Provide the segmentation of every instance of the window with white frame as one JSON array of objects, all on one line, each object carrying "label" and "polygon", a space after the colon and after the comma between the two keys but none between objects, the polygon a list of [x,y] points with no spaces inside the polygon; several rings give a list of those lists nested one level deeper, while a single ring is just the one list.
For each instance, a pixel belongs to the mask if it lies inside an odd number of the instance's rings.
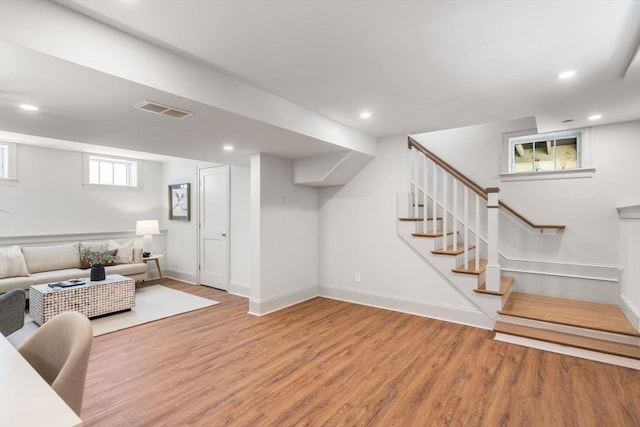
[{"label": "window with white frame", "polygon": [[6,179],[8,176],[8,149],[7,145],[3,144],[0,144],[0,179]]},{"label": "window with white frame", "polygon": [[509,137],[509,173],[525,173],[546,172],[581,169],[582,165],[582,131],[576,130],[542,134]]},{"label": "window with white frame", "polygon": [[0,141],[0,185],[14,185],[17,180],[16,167],[16,143],[7,141]]},{"label": "window with white frame", "polygon": [[91,154],[85,154],[85,183],[89,184],[100,185],[135,187],[139,186],[138,171],[138,162],[133,159]]}]

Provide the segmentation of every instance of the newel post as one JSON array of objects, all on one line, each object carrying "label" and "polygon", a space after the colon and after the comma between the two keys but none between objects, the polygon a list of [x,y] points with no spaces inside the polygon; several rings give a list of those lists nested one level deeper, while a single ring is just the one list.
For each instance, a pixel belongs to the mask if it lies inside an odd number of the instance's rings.
[{"label": "newel post", "polygon": [[485,190],[487,194],[487,235],[488,239],[486,275],[486,282],[485,289],[490,291],[500,292],[501,274],[498,255],[499,205],[499,188],[493,187]]}]

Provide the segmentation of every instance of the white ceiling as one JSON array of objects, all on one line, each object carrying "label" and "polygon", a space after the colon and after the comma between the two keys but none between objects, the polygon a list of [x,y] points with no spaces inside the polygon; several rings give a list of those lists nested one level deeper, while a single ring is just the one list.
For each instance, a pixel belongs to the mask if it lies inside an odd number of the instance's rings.
[{"label": "white ceiling", "polygon": [[[134,157],[162,160],[162,157],[142,156],[143,152],[224,163],[245,163],[251,153],[263,151],[286,158],[307,157],[338,151],[340,147],[235,114],[88,68],[0,41],[0,74],[3,87],[0,91],[0,137],[16,141],[54,148],[77,150],[88,150],[78,143],[139,151]],[[133,106],[145,100],[150,100],[177,107],[196,113],[191,117],[180,120],[134,109]],[[15,107],[22,102],[37,104],[41,110],[36,113],[26,112]],[[224,152],[222,146],[231,142],[236,148],[232,153]],[[49,138],[49,143],[44,143],[43,137]]]},{"label": "white ceiling", "polygon": [[[541,131],[592,125],[586,118],[595,112],[602,114],[601,124],[640,118],[640,0],[549,1],[519,1],[285,0],[187,0],[60,0],[56,2],[136,36],[205,63],[264,90],[316,112],[335,121],[376,136],[400,133],[415,133],[515,118],[536,116]],[[119,108],[142,101],[152,93],[154,100],[198,112],[185,123],[182,136],[194,143],[182,146],[183,156],[215,161],[210,152],[202,158],[202,142],[237,137],[255,140],[266,131],[282,143],[270,148],[246,147],[289,157],[300,157],[335,150],[339,148],[264,124],[249,125],[246,135],[235,135],[248,124],[230,113],[129,82],[39,55],[47,67],[68,68],[66,72],[82,77],[67,83],[102,89],[89,98],[70,87],[51,88],[42,83],[36,90],[48,92],[52,100],[67,90],[74,99],[60,100],[60,110],[46,119],[48,132],[65,136],[61,128],[77,125],[91,142],[120,141],[112,144],[136,149],[135,140],[152,140],[171,145],[166,135],[177,136],[147,117],[123,118]],[[18,92],[38,83],[38,72],[44,69],[42,65],[27,76],[14,75],[9,87]],[[229,135],[210,125],[214,120],[225,122],[236,119],[243,125],[229,128]],[[578,76],[566,82],[555,78],[559,72],[575,68]],[[2,129],[19,132],[30,129],[23,116],[10,130],[0,123]],[[365,109],[374,115],[366,121],[357,116]],[[306,144],[296,143],[298,137],[304,139]]]}]

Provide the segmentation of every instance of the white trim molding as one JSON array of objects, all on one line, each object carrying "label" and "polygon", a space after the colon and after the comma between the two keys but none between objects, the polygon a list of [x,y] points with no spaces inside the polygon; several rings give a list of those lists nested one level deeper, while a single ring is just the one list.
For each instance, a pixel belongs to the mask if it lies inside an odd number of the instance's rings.
[{"label": "white trim molding", "polygon": [[250,297],[251,289],[251,285],[246,283],[242,283],[233,281],[230,281],[229,286],[229,293],[235,295],[248,298]]},{"label": "white trim molding", "polygon": [[573,169],[549,171],[530,172],[508,173],[501,173],[500,176],[501,181],[506,182],[524,181],[543,180],[547,180],[587,178],[592,178],[596,171],[596,168],[582,168],[578,169]]},{"label": "white trim molding", "polygon": [[625,316],[636,330],[636,331],[640,331],[640,308],[635,305],[629,298],[621,294],[619,302],[619,306],[621,310]]},{"label": "white trim molding", "polygon": [[[64,243],[76,241],[102,240],[107,239],[140,239],[141,237],[135,234],[135,230],[127,230],[125,231],[102,232],[86,233],[60,234],[20,236],[12,236],[0,237],[0,246],[9,245],[35,245],[57,243]],[[160,235],[166,237],[168,230],[160,230]]]},{"label": "white trim molding", "polygon": [[352,289],[345,288],[341,288],[328,284],[320,285],[318,292],[319,296],[336,300],[405,313],[444,321],[451,322],[484,329],[492,330],[495,322],[491,319],[480,310],[469,307],[463,307],[441,304],[437,304],[414,300],[376,293],[367,293]]},{"label": "white trim molding", "polygon": [[537,349],[576,357],[629,368],[633,369],[640,370],[640,360],[613,355],[598,352],[559,344],[501,333],[496,333],[494,340],[503,342]]},{"label": "white trim molding", "polygon": [[197,278],[195,273],[187,271],[171,269],[166,269],[163,274],[164,278],[172,279],[184,282],[195,285],[197,284]]},{"label": "white trim molding", "polygon": [[619,207],[617,208],[618,214],[620,219],[640,219],[640,205],[633,205],[631,206]]},{"label": "white trim molding", "polygon": [[[500,261],[501,269],[504,274],[515,277],[514,291],[587,301],[614,304],[618,304],[618,297],[620,293],[621,267],[616,265],[606,265],[570,262],[542,260],[530,260],[501,256]],[[542,281],[540,276],[546,276]]]},{"label": "white trim molding", "polygon": [[261,300],[249,299],[249,314],[257,316],[262,316],[288,307],[300,303],[318,296],[318,286],[312,286],[306,288],[287,293],[284,293],[276,296]]}]

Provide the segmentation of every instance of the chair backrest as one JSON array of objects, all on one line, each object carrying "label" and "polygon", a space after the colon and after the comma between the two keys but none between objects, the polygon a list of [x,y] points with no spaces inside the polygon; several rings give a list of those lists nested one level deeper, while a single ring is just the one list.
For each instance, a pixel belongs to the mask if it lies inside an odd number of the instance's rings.
[{"label": "chair backrest", "polygon": [[19,348],[19,352],[52,387],[61,398],[79,415],[81,410],[86,376],[93,335],[92,327],[88,318],[79,312],[65,312],[54,317],[43,325]]},{"label": "chair backrest", "polygon": [[25,291],[22,289],[13,289],[1,295],[0,296],[0,333],[6,336],[20,329],[24,326],[25,306]]}]

